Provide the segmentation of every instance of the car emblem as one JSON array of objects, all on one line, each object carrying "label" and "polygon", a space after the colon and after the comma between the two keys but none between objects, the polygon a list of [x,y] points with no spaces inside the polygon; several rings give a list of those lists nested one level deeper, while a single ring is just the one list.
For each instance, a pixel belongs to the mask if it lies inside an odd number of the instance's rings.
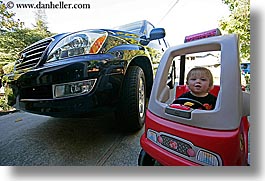
[{"label": "car emblem", "polygon": [[27,54],[26,53],[22,53],[21,56],[20,60],[21,59],[24,60],[26,58]]},{"label": "car emblem", "polygon": [[23,62],[25,59],[27,55],[26,53],[22,53],[20,57],[17,61],[19,64]]}]

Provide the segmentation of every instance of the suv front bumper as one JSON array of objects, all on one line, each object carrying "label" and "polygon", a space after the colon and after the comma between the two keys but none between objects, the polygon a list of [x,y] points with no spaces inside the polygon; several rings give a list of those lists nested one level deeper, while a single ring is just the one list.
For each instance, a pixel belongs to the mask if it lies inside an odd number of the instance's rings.
[{"label": "suv front bumper", "polygon": [[[93,61],[78,57],[68,61],[50,63],[38,69],[34,69],[15,77],[19,77],[17,79],[12,81],[11,84],[16,93],[17,98],[17,102],[16,104],[20,110],[33,113],[58,117],[79,116],[83,114],[92,114],[101,112],[104,110],[113,110],[119,97],[119,92],[122,80],[123,80],[123,64],[121,61],[109,60],[111,59],[106,60],[104,56],[98,56],[99,60],[93,60]],[[59,85],[73,85],[77,83],[89,81],[87,80],[95,80],[95,83],[92,88],[92,89],[87,92],[74,94],[72,90],[67,90],[73,94],[60,97],[55,97],[55,87]]]}]

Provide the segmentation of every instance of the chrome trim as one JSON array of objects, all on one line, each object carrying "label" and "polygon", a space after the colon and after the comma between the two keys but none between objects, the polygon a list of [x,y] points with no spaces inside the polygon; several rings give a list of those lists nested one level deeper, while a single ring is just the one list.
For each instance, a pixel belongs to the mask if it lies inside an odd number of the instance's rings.
[{"label": "chrome trim", "polygon": [[47,39],[42,40],[44,41],[37,42],[25,48],[20,54],[20,56],[18,60],[16,61],[15,70],[21,70],[35,67],[40,61],[43,55],[51,43],[54,39],[53,38],[49,38]]}]

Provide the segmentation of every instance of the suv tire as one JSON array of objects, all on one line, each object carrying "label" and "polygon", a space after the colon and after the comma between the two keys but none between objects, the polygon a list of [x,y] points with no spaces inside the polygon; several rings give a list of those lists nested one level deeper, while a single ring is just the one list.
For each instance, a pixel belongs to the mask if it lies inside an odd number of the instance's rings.
[{"label": "suv tire", "polygon": [[123,128],[124,128],[128,131],[136,131],[142,128],[144,124],[145,120],[146,108],[146,85],[145,76],[143,70],[138,66],[130,66],[127,70],[126,74],[124,78],[123,85],[121,91],[121,98],[118,111],[118,117],[119,121]]}]

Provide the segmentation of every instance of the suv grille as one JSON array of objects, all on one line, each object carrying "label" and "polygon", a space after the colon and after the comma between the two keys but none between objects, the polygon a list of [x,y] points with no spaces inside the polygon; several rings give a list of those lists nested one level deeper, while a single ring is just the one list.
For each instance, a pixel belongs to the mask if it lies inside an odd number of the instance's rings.
[{"label": "suv grille", "polygon": [[41,58],[41,57],[48,46],[51,43],[52,39],[48,39],[32,45],[23,50],[20,54],[20,58],[17,61],[16,66],[16,70],[20,70],[34,67],[35,66],[38,64]]}]

